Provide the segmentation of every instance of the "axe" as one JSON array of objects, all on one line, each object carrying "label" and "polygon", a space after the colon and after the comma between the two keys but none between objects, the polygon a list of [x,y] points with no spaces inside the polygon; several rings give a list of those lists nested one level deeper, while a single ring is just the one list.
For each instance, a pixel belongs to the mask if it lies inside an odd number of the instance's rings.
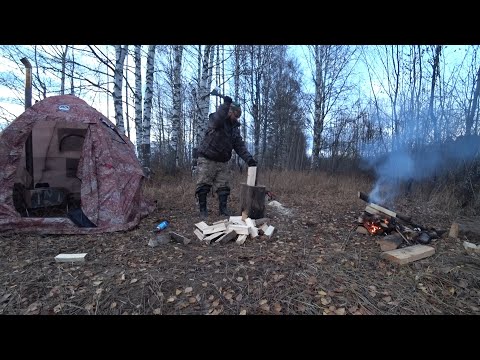
[{"label": "axe", "polygon": [[219,91],[219,87],[217,87],[211,91],[210,94],[210,95],[217,96],[223,99],[224,99],[225,96],[220,93]]}]

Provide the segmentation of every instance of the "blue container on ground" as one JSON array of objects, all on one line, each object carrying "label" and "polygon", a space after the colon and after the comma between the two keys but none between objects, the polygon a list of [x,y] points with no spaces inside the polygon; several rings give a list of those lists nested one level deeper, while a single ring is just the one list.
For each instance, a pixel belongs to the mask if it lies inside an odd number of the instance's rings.
[{"label": "blue container on ground", "polygon": [[159,231],[163,230],[168,227],[169,223],[169,222],[165,220],[163,221],[156,226],[156,230]]}]

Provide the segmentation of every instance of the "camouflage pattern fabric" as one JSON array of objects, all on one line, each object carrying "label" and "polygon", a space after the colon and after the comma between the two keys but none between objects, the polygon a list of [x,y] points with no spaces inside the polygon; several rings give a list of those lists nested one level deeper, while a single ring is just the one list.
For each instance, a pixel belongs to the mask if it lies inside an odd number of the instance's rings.
[{"label": "camouflage pattern fabric", "polygon": [[197,180],[197,189],[204,185],[209,185],[214,187],[214,191],[219,188],[230,188],[229,181],[231,177],[231,172],[229,168],[228,163],[224,162],[218,162],[210,160],[200,156],[198,159]]}]

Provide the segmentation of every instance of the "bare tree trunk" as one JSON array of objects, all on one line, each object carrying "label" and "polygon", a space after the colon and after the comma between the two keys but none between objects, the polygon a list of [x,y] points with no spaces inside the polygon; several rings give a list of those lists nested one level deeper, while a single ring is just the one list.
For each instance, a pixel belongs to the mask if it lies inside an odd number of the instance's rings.
[{"label": "bare tree trunk", "polygon": [[439,128],[438,129],[437,119],[434,113],[434,109],[433,107],[434,103],[434,99],[436,80],[439,75],[439,63],[442,46],[438,44],[435,48],[435,53],[432,66],[432,73],[431,88],[429,106],[429,116],[432,122],[433,129],[434,133],[434,142],[438,143],[440,139]]},{"label": "bare tree trunk", "polygon": [[142,153],[143,167],[150,168],[151,153],[150,140],[151,119],[152,107],[153,91],[154,69],[155,55],[156,45],[149,45],[148,49],[147,58],[146,81],[143,117],[142,128],[142,133],[143,137],[142,144]]},{"label": "bare tree trunk", "polygon": [[183,45],[175,45],[173,49],[174,55],[173,82],[173,99],[172,122],[172,139],[171,141],[172,159],[174,159],[171,170],[174,171],[182,165],[183,143],[182,139],[183,135],[181,124],[182,112],[181,83],[181,75],[182,57]]},{"label": "bare tree trunk", "polygon": [[128,71],[129,73],[128,64],[128,52],[126,56],[125,76],[125,96],[126,116],[126,123],[127,133],[127,137],[130,138],[130,131],[129,114],[128,87],[129,89],[128,76]]},{"label": "bare tree trunk", "polygon": [[321,141],[324,125],[324,111],[323,102],[325,88],[323,82],[323,64],[322,45],[314,45],[315,76],[314,80],[315,82],[315,103],[313,133],[312,167],[317,170],[320,165],[320,159]]},{"label": "bare tree trunk", "polygon": [[471,104],[466,121],[466,136],[471,135],[471,133],[472,127],[474,122],[475,114],[478,110],[478,100],[480,92],[480,67],[477,73],[477,76],[474,94],[472,103]]},{"label": "bare tree trunk", "polygon": [[120,45],[115,45],[116,57],[115,69],[114,76],[114,85],[113,96],[115,113],[116,125],[120,133],[125,133],[125,130],[123,114],[122,85],[123,81],[123,71],[125,58],[128,48],[128,44],[123,47]]},{"label": "bare tree trunk", "polygon": [[211,84],[212,76],[214,53],[214,45],[206,45],[204,51],[203,55],[202,70],[202,75],[197,93],[198,109],[199,113],[198,118],[198,123],[196,136],[195,143],[198,148],[204,136],[208,126],[208,118],[210,98],[210,88]]},{"label": "bare tree trunk", "polygon": [[72,49],[72,57],[70,73],[71,75],[70,80],[71,78],[71,84],[70,93],[71,95],[75,95],[74,81],[74,77],[75,63],[74,51]]},{"label": "bare tree trunk", "polygon": [[144,157],[142,152],[143,148],[143,139],[142,108],[142,86],[141,63],[141,45],[135,45],[134,59],[135,63],[135,97],[134,101],[135,115],[136,144],[139,161],[143,164],[144,162]]},{"label": "bare tree trunk", "polygon": [[67,45],[66,45],[61,55],[61,88],[60,92],[62,96],[63,95],[65,94],[65,90],[66,70],[66,63],[69,46]]}]

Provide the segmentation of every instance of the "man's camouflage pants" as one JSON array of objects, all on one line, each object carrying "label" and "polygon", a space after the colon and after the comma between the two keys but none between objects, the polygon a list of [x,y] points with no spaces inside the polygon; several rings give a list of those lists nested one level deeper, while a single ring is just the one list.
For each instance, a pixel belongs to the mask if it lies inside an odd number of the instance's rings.
[{"label": "man's camouflage pants", "polygon": [[231,175],[231,170],[229,169],[228,162],[218,162],[207,159],[203,157],[198,157],[197,179],[196,186],[197,190],[205,186],[209,186],[214,188],[214,190],[222,189],[226,189],[230,190],[229,182]]}]

